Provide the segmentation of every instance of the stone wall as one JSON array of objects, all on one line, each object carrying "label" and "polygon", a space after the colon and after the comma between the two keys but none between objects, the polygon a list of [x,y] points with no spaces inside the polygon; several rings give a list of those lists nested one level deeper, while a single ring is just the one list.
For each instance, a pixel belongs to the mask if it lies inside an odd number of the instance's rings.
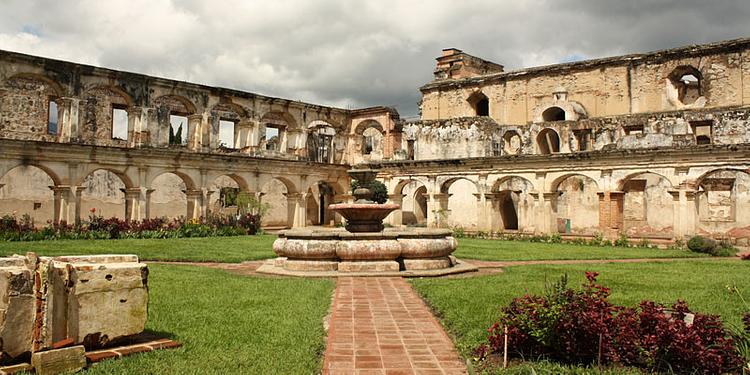
[{"label": "stone wall", "polygon": [[[489,99],[489,116],[503,124],[523,125],[543,121],[543,112],[552,107],[561,107],[565,112],[565,119],[591,118],[698,108],[713,108],[748,104],[750,93],[746,91],[750,62],[747,58],[750,51],[750,38],[697,46],[691,46],[656,52],[599,59],[469,77],[460,76],[456,79],[442,76],[421,88],[423,95],[421,107],[423,120],[446,119],[476,115],[471,99],[480,93]],[[682,98],[680,92],[682,87],[679,81],[688,67],[697,77],[701,92]]]},{"label": "stone wall", "polygon": [[644,149],[662,147],[690,147],[698,145],[700,136],[705,132],[709,144],[740,144],[750,142],[750,132],[745,131],[750,125],[750,110],[744,107],[731,109],[706,109],[686,111],[677,111],[565,121],[542,122],[523,126],[499,124],[489,117],[467,117],[442,120],[429,120],[402,122],[403,136],[400,150],[394,152],[398,160],[406,159],[409,142],[413,142],[415,160],[453,159],[458,158],[487,157],[505,155],[533,155],[546,153],[540,146],[540,139],[544,137],[543,131],[550,128],[559,140],[558,153],[611,149]]}]

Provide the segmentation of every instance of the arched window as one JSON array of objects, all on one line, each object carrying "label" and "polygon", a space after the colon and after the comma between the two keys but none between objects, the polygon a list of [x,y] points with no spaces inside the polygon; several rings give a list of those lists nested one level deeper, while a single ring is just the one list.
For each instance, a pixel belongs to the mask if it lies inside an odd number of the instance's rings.
[{"label": "arched window", "polygon": [[467,99],[473,110],[475,116],[489,116],[489,100],[486,95],[480,92],[475,92]]},{"label": "arched window", "polygon": [[539,134],[537,138],[537,142],[539,149],[540,154],[551,154],[559,152],[559,145],[560,143],[558,134],[552,129],[548,128],[542,130]]},{"label": "arched window", "polygon": [[702,75],[700,71],[694,67],[688,65],[686,66],[680,66],[674,69],[668,77],[671,84],[677,92],[677,98],[681,103],[686,105],[694,103],[699,98],[702,96]]},{"label": "arched window", "polygon": [[543,121],[547,122],[552,121],[562,121],[566,120],[565,112],[562,108],[554,106],[556,107],[551,107],[545,110],[542,114]]}]

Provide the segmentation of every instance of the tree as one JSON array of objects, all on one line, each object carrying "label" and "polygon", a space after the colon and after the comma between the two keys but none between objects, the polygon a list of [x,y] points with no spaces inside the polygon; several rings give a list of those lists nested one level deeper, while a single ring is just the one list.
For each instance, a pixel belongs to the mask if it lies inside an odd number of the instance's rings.
[{"label": "tree", "polygon": [[[371,182],[369,187],[373,193],[372,200],[379,204],[383,204],[387,202],[388,198],[388,192],[386,186],[380,181],[375,180]],[[355,180],[352,180],[351,185],[352,192],[360,186],[359,181]]]}]

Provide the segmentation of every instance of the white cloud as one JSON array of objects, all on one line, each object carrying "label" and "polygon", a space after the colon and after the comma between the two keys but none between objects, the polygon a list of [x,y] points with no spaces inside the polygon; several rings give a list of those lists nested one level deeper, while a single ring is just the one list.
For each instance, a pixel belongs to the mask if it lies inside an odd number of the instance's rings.
[{"label": "white cloud", "polygon": [[313,1],[291,0],[262,1],[234,0],[219,1],[189,0],[110,0],[106,1],[6,0],[0,2],[0,49],[5,49],[183,80],[344,107],[396,105],[404,116],[415,114],[419,96],[418,87],[428,82],[441,47],[455,47],[513,68],[562,62],[574,56],[598,57],[750,35],[746,20],[750,14],[750,4],[743,0],[729,0],[716,3],[694,0],[637,0],[625,1],[539,0],[517,1],[469,0],[462,2],[443,0],[323,0]]}]

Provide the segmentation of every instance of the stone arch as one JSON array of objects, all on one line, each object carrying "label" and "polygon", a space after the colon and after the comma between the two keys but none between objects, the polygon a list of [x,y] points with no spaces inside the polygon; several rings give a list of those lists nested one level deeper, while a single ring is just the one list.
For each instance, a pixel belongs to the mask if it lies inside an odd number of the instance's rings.
[{"label": "stone arch", "polygon": [[211,212],[223,214],[235,214],[238,212],[237,201],[237,195],[241,192],[249,192],[248,185],[244,178],[236,174],[230,173],[228,174],[221,174],[216,176],[212,179],[210,179],[211,183],[207,189],[212,192],[209,197],[208,208]]},{"label": "stone arch", "polygon": [[26,164],[13,167],[0,177],[0,216],[16,214],[29,214],[35,226],[41,226],[55,219],[54,194],[52,189],[59,185],[59,178],[45,167],[31,164]]},{"label": "stone arch", "polygon": [[336,158],[335,142],[335,138],[337,134],[336,128],[329,122],[321,120],[315,120],[308,125],[306,142],[307,154],[309,160],[320,163],[334,163]]},{"label": "stone arch", "polygon": [[558,134],[554,129],[550,128],[543,128],[539,133],[536,140],[539,154],[546,155],[558,153],[560,152],[560,138]]},{"label": "stone arch", "polygon": [[296,189],[291,181],[283,177],[274,177],[266,180],[260,187],[261,202],[269,205],[269,209],[262,222],[263,226],[290,228],[293,226],[294,212],[296,201],[295,197]]},{"label": "stone arch", "polygon": [[156,107],[160,107],[168,109],[170,112],[183,115],[188,115],[197,113],[197,108],[195,104],[189,99],[181,95],[167,94],[154,99],[153,104]]},{"label": "stone arch", "polygon": [[111,167],[95,166],[90,166],[81,177],[76,181],[75,185],[79,186],[82,185],[88,176],[97,171],[102,170],[111,173],[117,177],[123,184],[125,188],[131,188],[135,187],[130,176],[128,176],[127,172],[115,169]]},{"label": "stone arch", "polygon": [[440,185],[440,193],[436,198],[440,203],[438,216],[445,216],[437,218],[439,225],[445,224],[469,229],[475,229],[478,225],[478,219],[479,213],[476,194],[480,193],[477,182],[463,176],[449,178]]},{"label": "stone arch", "polygon": [[293,129],[298,129],[298,126],[292,115],[287,112],[277,111],[270,111],[261,116],[260,123],[259,148],[263,150],[280,152],[285,153],[288,147],[288,132]]},{"label": "stone arch", "polygon": [[493,184],[489,194],[485,195],[491,205],[490,226],[493,230],[514,231],[526,231],[531,229],[533,225],[534,196],[530,193],[535,190],[533,183],[524,177],[513,175],[509,175],[497,179]]},{"label": "stone arch", "polygon": [[189,204],[187,194],[188,191],[194,190],[194,185],[191,178],[183,173],[172,171],[165,171],[154,176],[149,185],[149,212],[148,216],[152,218],[165,217],[169,218],[184,217],[189,217]]},{"label": "stone arch", "polygon": [[563,90],[553,93],[553,100],[543,100],[542,104],[535,107],[532,113],[532,117],[536,123],[552,121],[573,121],[588,117],[587,111],[581,103],[567,99],[567,93],[561,87],[556,90]]},{"label": "stone arch", "polygon": [[[195,132],[196,125],[191,123],[190,116],[197,114],[197,108],[195,104],[187,98],[183,96],[170,94],[161,96],[152,101],[152,105],[156,107],[157,113],[158,127],[152,132],[150,132],[152,138],[151,143],[158,145],[187,145],[191,137],[191,133]],[[179,139],[172,140],[170,134],[179,135]]]},{"label": "stone arch", "polygon": [[582,174],[570,173],[559,177],[552,182],[552,191],[559,194],[553,202],[552,206],[554,215],[559,220],[555,223],[560,233],[579,233],[594,234],[599,224],[599,197],[598,195],[599,187],[596,181],[592,178]]},{"label": "stone arch", "polygon": [[0,96],[0,108],[13,108],[14,113],[21,114],[3,128],[3,137],[7,138],[40,141],[56,141],[61,129],[61,115],[63,108],[62,98],[65,94],[65,90],[55,81],[44,75],[29,73],[19,73],[3,81],[3,85],[6,90],[5,94]]},{"label": "stone arch", "polygon": [[[101,85],[92,87],[86,90],[82,96],[83,100],[81,104],[81,114],[82,120],[78,135],[80,139],[92,144],[108,145],[117,144],[117,140],[126,140],[128,136],[127,132],[128,128],[127,119],[124,124],[115,124],[115,117],[113,112],[116,110],[125,110],[133,106],[134,102],[131,96],[118,87]],[[124,126],[124,129],[119,128],[115,130],[115,125]]]},{"label": "stone arch", "polygon": [[695,188],[695,194],[697,222],[697,228],[699,232],[709,233],[718,236],[728,236],[736,238],[750,238],[750,175],[747,170],[731,168],[722,168],[709,171],[700,176],[696,181]]},{"label": "stone arch", "polygon": [[452,177],[447,179],[440,184],[440,189],[438,190],[442,193],[446,194],[454,183],[460,180],[465,180],[469,182],[473,185],[474,189],[478,191],[480,189],[479,188],[476,181],[474,181],[467,177],[463,176],[459,176],[457,177]]},{"label": "stone arch", "polygon": [[421,180],[420,179],[403,179],[398,182],[394,188],[392,195],[401,196],[401,225],[425,225],[427,220],[427,183]]},{"label": "stone arch", "polygon": [[674,199],[670,192],[673,188],[671,181],[662,175],[652,172],[636,172],[623,179],[619,185],[623,195],[621,209],[621,219],[623,231],[630,237],[671,237],[673,233]]},{"label": "stone arch", "polygon": [[543,121],[547,122],[556,121],[566,121],[566,115],[564,109],[557,106],[551,106],[542,112],[542,117]]},{"label": "stone arch", "polygon": [[[223,145],[227,148],[242,149],[252,145],[252,141],[253,123],[251,119],[250,111],[241,105],[234,103],[228,98],[222,98],[221,101],[213,106],[210,111],[211,119],[212,134],[218,137],[216,146]],[[226,129],[225,125],[231,125],[231,129]]]},{"label": "stone arch", "polygon": [[81,186],[81,214],[85,215],[89,213],[107,218],[112,217],[116,217],[120,219],[129,219],[126,215],[126,200],[125,193],[126,189],[131,188],[132,184],[127,176],[121,172],[106,168],[96,168],[83,177],[79,185]]},{"label": "stone arch", "polygon": [[331,225],[334,221],[334,212],[327,207],[334,202],[334,197],[337,193],[333,184],[326,181],[320,180],[309,185],[306,191],[306,199],[305,206],[307,211],[306,216],[308,225]]},{"label": "stone arch", "polygon": [[53,79],[45,75],[34,73],[24,72],[22,73],[17,73],[12,76],[7,78],[5,82],[6,87],[8,86],[8,82],[15,79],[21,79],[34,80],[41,81],[48,85],[54,95],[60,97],[66,95],[67,93],[63,86]]},{"label": "stone arch", "polygon": [[376,120],[369,119],[359,123],[354,130],[356,137],[355,149],[359,151],[365,160],[370,161],[377,161],[383,159],[384,151],[384,146],[385,132],[383,126]]},{"label": "stone arch", "polygon": [[474,116],[490,116],[489,103],[489,99],[484,93],[480,91],[476,91],[469,96],[466,100],[470,105],[472,109]]}]

